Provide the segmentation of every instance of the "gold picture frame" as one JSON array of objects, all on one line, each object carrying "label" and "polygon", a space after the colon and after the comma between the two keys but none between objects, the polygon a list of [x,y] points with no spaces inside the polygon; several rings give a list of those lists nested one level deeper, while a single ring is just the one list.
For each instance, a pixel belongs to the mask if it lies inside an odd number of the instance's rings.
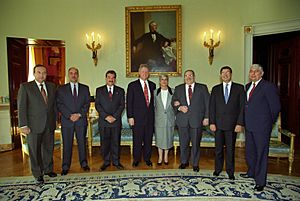
[{"label": "gold picture frame", "polygon": [[162,73],[168,74],[170,76],[181,76],[182,72],[182,38],[181,5],[163,5],[159,6],[134,6],[125,8],[126,30],[126,77],[133,77],[138,76],[138,69],[141,64],[147,64],[151,75],[158,75]]}]

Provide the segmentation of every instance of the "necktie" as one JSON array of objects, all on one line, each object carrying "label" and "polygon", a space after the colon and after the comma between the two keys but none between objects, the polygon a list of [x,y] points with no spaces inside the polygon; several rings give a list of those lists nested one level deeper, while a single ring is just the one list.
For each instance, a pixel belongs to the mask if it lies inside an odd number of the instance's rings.
[{"label": "necktie", "polygon": [[225,94],[224,95],[226,105],[227,104],[229,97],[228,84],[226,84],[225,89]]},{"label": "necktie", "polygon": [[192,94],[193,96],[192,88],[192,87],[193,86],[189,85],[188,91],[189,101],[191,105]]},{"label": "necktie", "polygon": [[254,82],[253,85],[253,86],[249,94],[248,100],[249,100],[253,93],[256,86]]},{"label": "necktie", "polygon": [[78,100],[77,99],[78,94],[77,93],[76,85],[74,83],[73,94],[74,101]]},{"label": "necktie", "polygon": [[41,93],[46,104],[47,104],[48,99],[46,93],[45,88],[44,90],[43,84],[40,84],[41,88]]},{"label": "necktie", "polygon": [[149,99],[148,88],[146,83],[144,80],[144,94],[146,102],[147,107],[149,107]]},{"label": "necktie", "polygon": [[111,87],[109,87],[109,92],[108,93],[110,101],[112,101],[112,97],[113,95],[111,89]]}]

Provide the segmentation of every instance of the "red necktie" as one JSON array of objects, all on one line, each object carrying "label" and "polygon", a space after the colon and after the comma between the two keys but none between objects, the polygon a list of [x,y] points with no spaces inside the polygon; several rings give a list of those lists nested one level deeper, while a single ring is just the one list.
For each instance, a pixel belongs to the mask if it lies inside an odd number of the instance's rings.
[{"label": "red necktie", "polygon": [[111,90],[111,86],[109,89],[109,93],[108,93],[110,101],[112,101],[112,97],[113,95]]},{"label": "red necktie", "polygon": [[43,84],[40,84],[41,88],[41,93],[43,97],[45,103],[47,104],[48,99],[46,93],[45,88],[44,90]]},{"label": "red necktie", "polygon": [[149,107],[149,99],[148,88],[146,83],[144,80],[144,94],[146,102],[147,107]]},{"label": "red necktie", "polygon": [[248,100],[249,100],[253,93],[256,86],[254,82],[253,85],[253,86],[249,94]]},{"label": "red necktie", "polygon": [[190,84],[188,90],[189,103],[191,104],[191,101],[193,93],[192,91],[192,87]]}]

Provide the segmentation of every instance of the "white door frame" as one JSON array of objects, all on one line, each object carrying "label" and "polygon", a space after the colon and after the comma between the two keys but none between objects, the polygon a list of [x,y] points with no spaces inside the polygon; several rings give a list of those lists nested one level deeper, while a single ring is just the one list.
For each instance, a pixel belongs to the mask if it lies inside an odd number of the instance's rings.
[{"label": "white door frame", "polygon": [[300,30],[300,18],[298,19],[294,19],[283,21],[266,23],[256,24],[245,26],[244,27],[244,83],[245,85],[248,81],[248,73],[253,60],[253,37],[256,36],[268,35],[280,33],[296,31]]}]

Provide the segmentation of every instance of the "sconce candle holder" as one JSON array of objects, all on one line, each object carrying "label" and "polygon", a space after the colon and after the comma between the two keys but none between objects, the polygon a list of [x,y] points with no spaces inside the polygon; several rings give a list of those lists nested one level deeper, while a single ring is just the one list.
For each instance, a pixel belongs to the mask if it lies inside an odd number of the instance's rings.
[{"label": "sconce candle holder", "polygon": [[95,40],[94,36],[94,32],[92,32],[91,35],[91,40],[90,42],[89,36],[90,35],[86,34],[86,45],[88,49],[92,51],[92,58],[94,62],[94,65],[97,66],[98,60],[97,50],[98,50],[102,47],[100,43],[100,39],[101,37],[98,33],[97,36],[97,43]]},{"label": "sconce candle holder", "polygon": [[215,44],[215,42],[213,37],[214,33],[212,29],[210,31],[211,35],[208,43],[206,40],[206,32],[204,32],[204,44],[203,42],[204,47],[208,48],[209,52],[209,58],[208,56],[209,64],[212,65],[214,56],[214,48],[218,47],[220,44],[220,33],[222,32],[218,31],[218,40]]}]

